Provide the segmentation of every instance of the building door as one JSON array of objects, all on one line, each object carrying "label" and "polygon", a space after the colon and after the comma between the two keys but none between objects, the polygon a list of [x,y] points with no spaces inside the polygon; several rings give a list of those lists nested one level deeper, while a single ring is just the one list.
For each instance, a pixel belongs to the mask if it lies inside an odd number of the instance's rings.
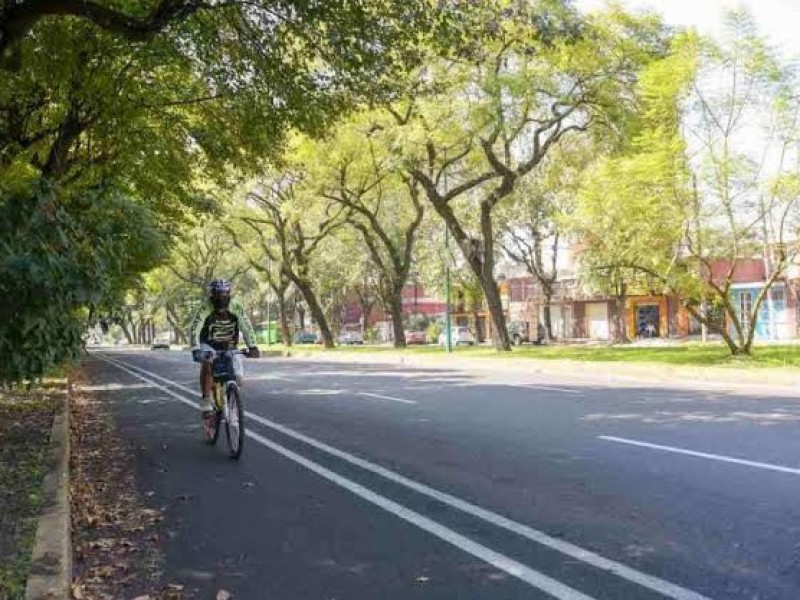
[{"label": "building door", "polygon": [[606,302],[586,303],[586,314],[588,335],[590,339],[601,340],[609,340],[609,329],[608,306]]},{"label": "building door", "polygon": [[637,307],[637,336],[646,338],[660,337],[660,311],[658,305],[641,305]]}]

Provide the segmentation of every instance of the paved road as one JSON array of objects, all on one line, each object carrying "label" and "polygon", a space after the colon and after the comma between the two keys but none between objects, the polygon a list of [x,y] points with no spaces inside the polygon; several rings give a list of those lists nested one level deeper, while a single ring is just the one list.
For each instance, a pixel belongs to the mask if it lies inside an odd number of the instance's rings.
[{"label": "paved road", "polygon": [[251,435],[240,463],[227,460],[222,448],[202,444],[196,407],[197,368],[178,352],[107,352],[94,354],[88,363],[92,387],[107,391],[123,434],[135,444],[140,487],[153,506],[166,508],[168,571],[206,599],[221,587],[242,599],[542,599],[797,600],[800,596],[800,410],[798,399],[655,387],[580,386],[562,378],[495,374],[476,376],[457,370],[268,359],[249,361],[245,397]]}]

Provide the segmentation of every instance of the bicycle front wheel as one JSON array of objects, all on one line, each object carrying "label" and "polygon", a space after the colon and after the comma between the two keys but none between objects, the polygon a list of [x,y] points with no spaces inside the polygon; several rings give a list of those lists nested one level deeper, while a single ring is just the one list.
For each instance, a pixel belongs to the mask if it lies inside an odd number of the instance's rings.
[{"label": "bicycle front wheel", "polygon": [[207,443],[213,446],[217,443],[222,417],[222,412],[215,409],[209,420],[204,423],[204,432]]},{"label": "bicycle front wheel", "polygon": [[230,385],[227,389],[226,426],[226,430],[229,454],[232,459],[239,459],[243,449],[245,435],[244,418],[244,413],[241,401],[239,389],[236,385]]}]

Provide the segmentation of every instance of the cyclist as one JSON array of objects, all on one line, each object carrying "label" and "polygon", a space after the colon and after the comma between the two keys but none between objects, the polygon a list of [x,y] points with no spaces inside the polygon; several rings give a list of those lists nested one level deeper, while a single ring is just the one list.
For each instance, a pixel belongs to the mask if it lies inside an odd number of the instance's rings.
[{"label": "cyclist", "polygon": [[[216,351],[236,349],[241,331],[249,350],[247,355],[251,358],[259,358],[260,351],[256,344],[255,332],[240,303],[231,301],[231,283],[224,279],[214,279],[208,287],[208,299],[210,306],[210,313],[203,319],[203,311],[197,313],[192,331],[193,360],[201,363],[200,381],[201,393],[201,409],[204,423],[208,423],[213,414],[212,390],[213,386],[212,365]],[[242,356],[238,354],[233,356],[233,366],[238,384],[242,386],[243,374]]]}]

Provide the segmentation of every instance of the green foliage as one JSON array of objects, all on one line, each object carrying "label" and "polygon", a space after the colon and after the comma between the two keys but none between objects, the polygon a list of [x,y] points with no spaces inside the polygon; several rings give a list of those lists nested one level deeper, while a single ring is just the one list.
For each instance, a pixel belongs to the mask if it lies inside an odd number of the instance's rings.
[{"label": "green foliage", "polygon": [[438,342],[439,335],[444,331],[444,324],[439,322],[434,321],[430,323],[427,327],[426,332],[426,338],[429,342],[434,343]]},{"label": "green foliage", "polygon": [[643,71],[635,96],[639,109],[635,118],[631,119],[626,135],[611,154],[599,157],[585,174],[578,196],[578,207],[571,219],[571,226],[584,244],[581,263],[585,280],[596,289],[612,295],[646,292],[654,288],[669,291],[686,273],[677,260],[687,221],[690,217],[690,176],[685,156],[685,143],[680,134],[681,116],[680,105],[693,81],[696,68],[696,44],[692,38],[678,38],[667,56],[651,64]]},{"label": "green foliage", "polygon": [[4,299],[0,307],[0,352],[5,357],[0,369],[0,382],[7,383],[39,377],[79,355],[88,318],[95,309],[120,297],[124,289],[132,285],[139,273],[153,267],[162,258],[166,239],[149,211],[121,197],[99,191],[77,195],[60,196],[55,189],[41,188],[35,196],[7,194],[0,199],[0,227],[5,233],[0,246],[0,294]]}]

